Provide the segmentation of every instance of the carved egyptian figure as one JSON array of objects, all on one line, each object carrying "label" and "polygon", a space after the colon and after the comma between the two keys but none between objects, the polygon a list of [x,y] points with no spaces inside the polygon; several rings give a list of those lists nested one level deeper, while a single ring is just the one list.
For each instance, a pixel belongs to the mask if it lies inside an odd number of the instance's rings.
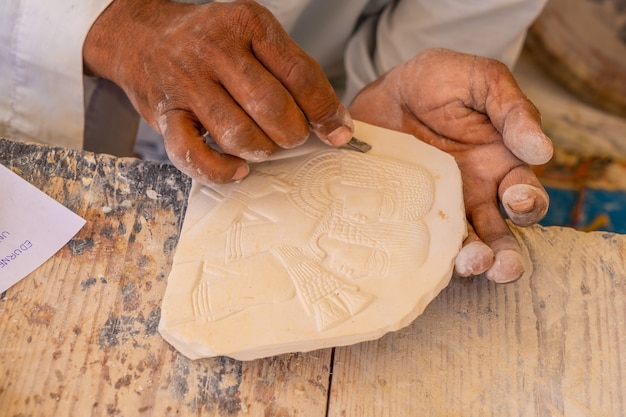
[{"label": "carved egyptian figure", "polygon": [[393,278],[397,271],[417,270],[427,257],[430,242],[427,225],[420,219],[431,210],[434,196],[434,182],[429,172],[419,166],[378,156],[358,155],[350,151],[320,150],[316,155],[277,161],[261,166],[259,172],[237,185],[224,188],[204,188],[195,197],[209,200],[212,207],[192,227],[203,234],[202,242],[205,246],[201,259],[188,261],[202,263],[192,297],[196,322],[207,322],[224,318],[255,305],[283,302],[297,296],[302,306],[315,322],[318,330],[323,331],[343,322],[365,308],[375,295],[360,291],[358,281],[365,279],[387,280]]}]

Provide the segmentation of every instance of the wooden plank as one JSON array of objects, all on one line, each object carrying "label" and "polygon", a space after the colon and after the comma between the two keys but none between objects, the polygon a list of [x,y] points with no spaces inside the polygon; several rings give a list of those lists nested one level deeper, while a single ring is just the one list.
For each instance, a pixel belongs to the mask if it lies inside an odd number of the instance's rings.
[{"label": "wooden plank", "polygon": [[72,241],[41,267],[0,297],[0,416],[194,416],[243,415],[247,416],[292,415],[321,416],[325,414],[332,350],[282,356],[246,363],[220,358],[193,362],[180,355],[161,339],[157,331],[161,302],[184,214],[190,181],[171,166],[137,160],[0,140],[0,162],[86,219],[87,223]]},{"label": "wooden plank", "polygon": [[511,285],[495,285],[483,279],[454,280],[410,327],[379,340],[336,350],[328,416],[465,416],[626,416],[626,287],[625,236],[598,232],[587,234],[557,227],[546,228],[538,227],[517,230],[534,267],[534,273]]},{"label": "wooden plank", "polygon": [[605,157],[613,159],[626,159],[626,142],[623,135],[626,130],[626,118],[610,113],[590,104],[549,77],[543,69],[535,63],[529,52],[525,49],[515,67],[514,74],[521,88],[528,97],[537,107],[542,115],[542,122],[544,130],[552,140],[556,149],[587,157],[594,156]]},{"label": "wooden plank", "polygon": [[[51,260],[0,297],[0,408],[2,416],[191,416],[195,415],[296,416],[325,416],[331,373],[331,350],[282,356],[244,363],[223,358],[191,362],[173,351],[156,332],[160,304],[184,212],[190,182],[170,166],[0,140],[0,161],[88,220],[84,229]],[[568,229],[535,227],[518,231],[535,273],[512,285],[494,285],[482,279],[454,280],[411,326],[377,341],[336,349],[330,389],[329,416],[391,416],[414,415],[445,416],[560,416],[599,415],[626,416],[626,277],[624,257],[626,237],[602,233],[585,234]]]},{"label": "wooden plank", "polygon": [[529,31],[525,45],[538,64],[556,80],[593,105],[622,117],[626,117],[626,3],[622,0],[605,1],[601,0],[549,0]]}]

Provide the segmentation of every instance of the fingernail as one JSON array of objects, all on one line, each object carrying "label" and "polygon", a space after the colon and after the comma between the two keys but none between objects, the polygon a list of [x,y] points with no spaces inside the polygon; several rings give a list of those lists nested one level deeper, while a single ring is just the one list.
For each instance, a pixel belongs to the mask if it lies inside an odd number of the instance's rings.
[{"label": "fingernail", "polygon": [[328,141],[333,145],[337,146],[341,146],[347,143],[352,137],[352,131],[348,127],[344,126],[340,126],[329,134],[327,137]]},{"label": "fingernail", "polygon": [[534,208],[535,204],[535,199],[533,198],[527,198],[522,200],[516,201],[512,201],[507,203],[510,208],[514,211],[520,213],[525,213],[530,211]]},{"label": "fingernail", "polygon": [[245,165],[240,166],[236,171],[232,178],[233,181],[237,181],[242,179],[248,175],[250,171],[249,165],[245,163]]},{"label": "fingernail", "polygon": [[497,283],[507,283],[517,281],[524,273],[524,262],[521,254],[513,250],[505,249],[496,254],[494,265],[485,273],[486,277],[490,280]]}]

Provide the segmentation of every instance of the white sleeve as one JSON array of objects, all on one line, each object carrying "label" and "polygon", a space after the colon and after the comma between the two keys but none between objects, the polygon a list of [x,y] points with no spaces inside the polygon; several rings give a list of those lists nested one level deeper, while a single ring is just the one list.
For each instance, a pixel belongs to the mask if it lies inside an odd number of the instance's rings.
[{"label": "white sleeve", "polygon": [[360,26],[351,40],[346,51],[346,70],[348,78],[345,101],[351,100],[360,89],[390,69],[408,60],[426,48],[441,47],[497,59],[512,67],[521,51],[527,30],[543,8],[546,0],[400,0],[386,6],[381,14],[371,17]]},{"label": "white sleeve", "polygon": [[85,37],[94,21],[112,0],[67,0],[63,1],[19,0],[3,0],[0,4],[0,135],[22,140],[33,140],[63,146],[78,148],[82,146],[84,123],[83,75],[82,49]]}]

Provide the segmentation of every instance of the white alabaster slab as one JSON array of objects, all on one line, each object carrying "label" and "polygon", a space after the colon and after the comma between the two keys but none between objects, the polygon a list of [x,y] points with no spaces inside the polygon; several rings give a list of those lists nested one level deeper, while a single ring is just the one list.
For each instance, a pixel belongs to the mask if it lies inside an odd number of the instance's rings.
[{"label": "white alabaster slab", "polygon": [[254,165],[250,175],[239,183],[210,187],[193,184],[185,217],[162,305],[159,331],[164,338],[184,355],[192,359],[224,355],[244,361],[288,352],[307,351],[371,340],[408,325],[449,282],[454,261],[466,232],[460,172],[452,157],[408,135],[357,122],[354,136],[373,146],[367,154],[325,146],[315,139],[294,150],[281,152],[270,161]]}]

